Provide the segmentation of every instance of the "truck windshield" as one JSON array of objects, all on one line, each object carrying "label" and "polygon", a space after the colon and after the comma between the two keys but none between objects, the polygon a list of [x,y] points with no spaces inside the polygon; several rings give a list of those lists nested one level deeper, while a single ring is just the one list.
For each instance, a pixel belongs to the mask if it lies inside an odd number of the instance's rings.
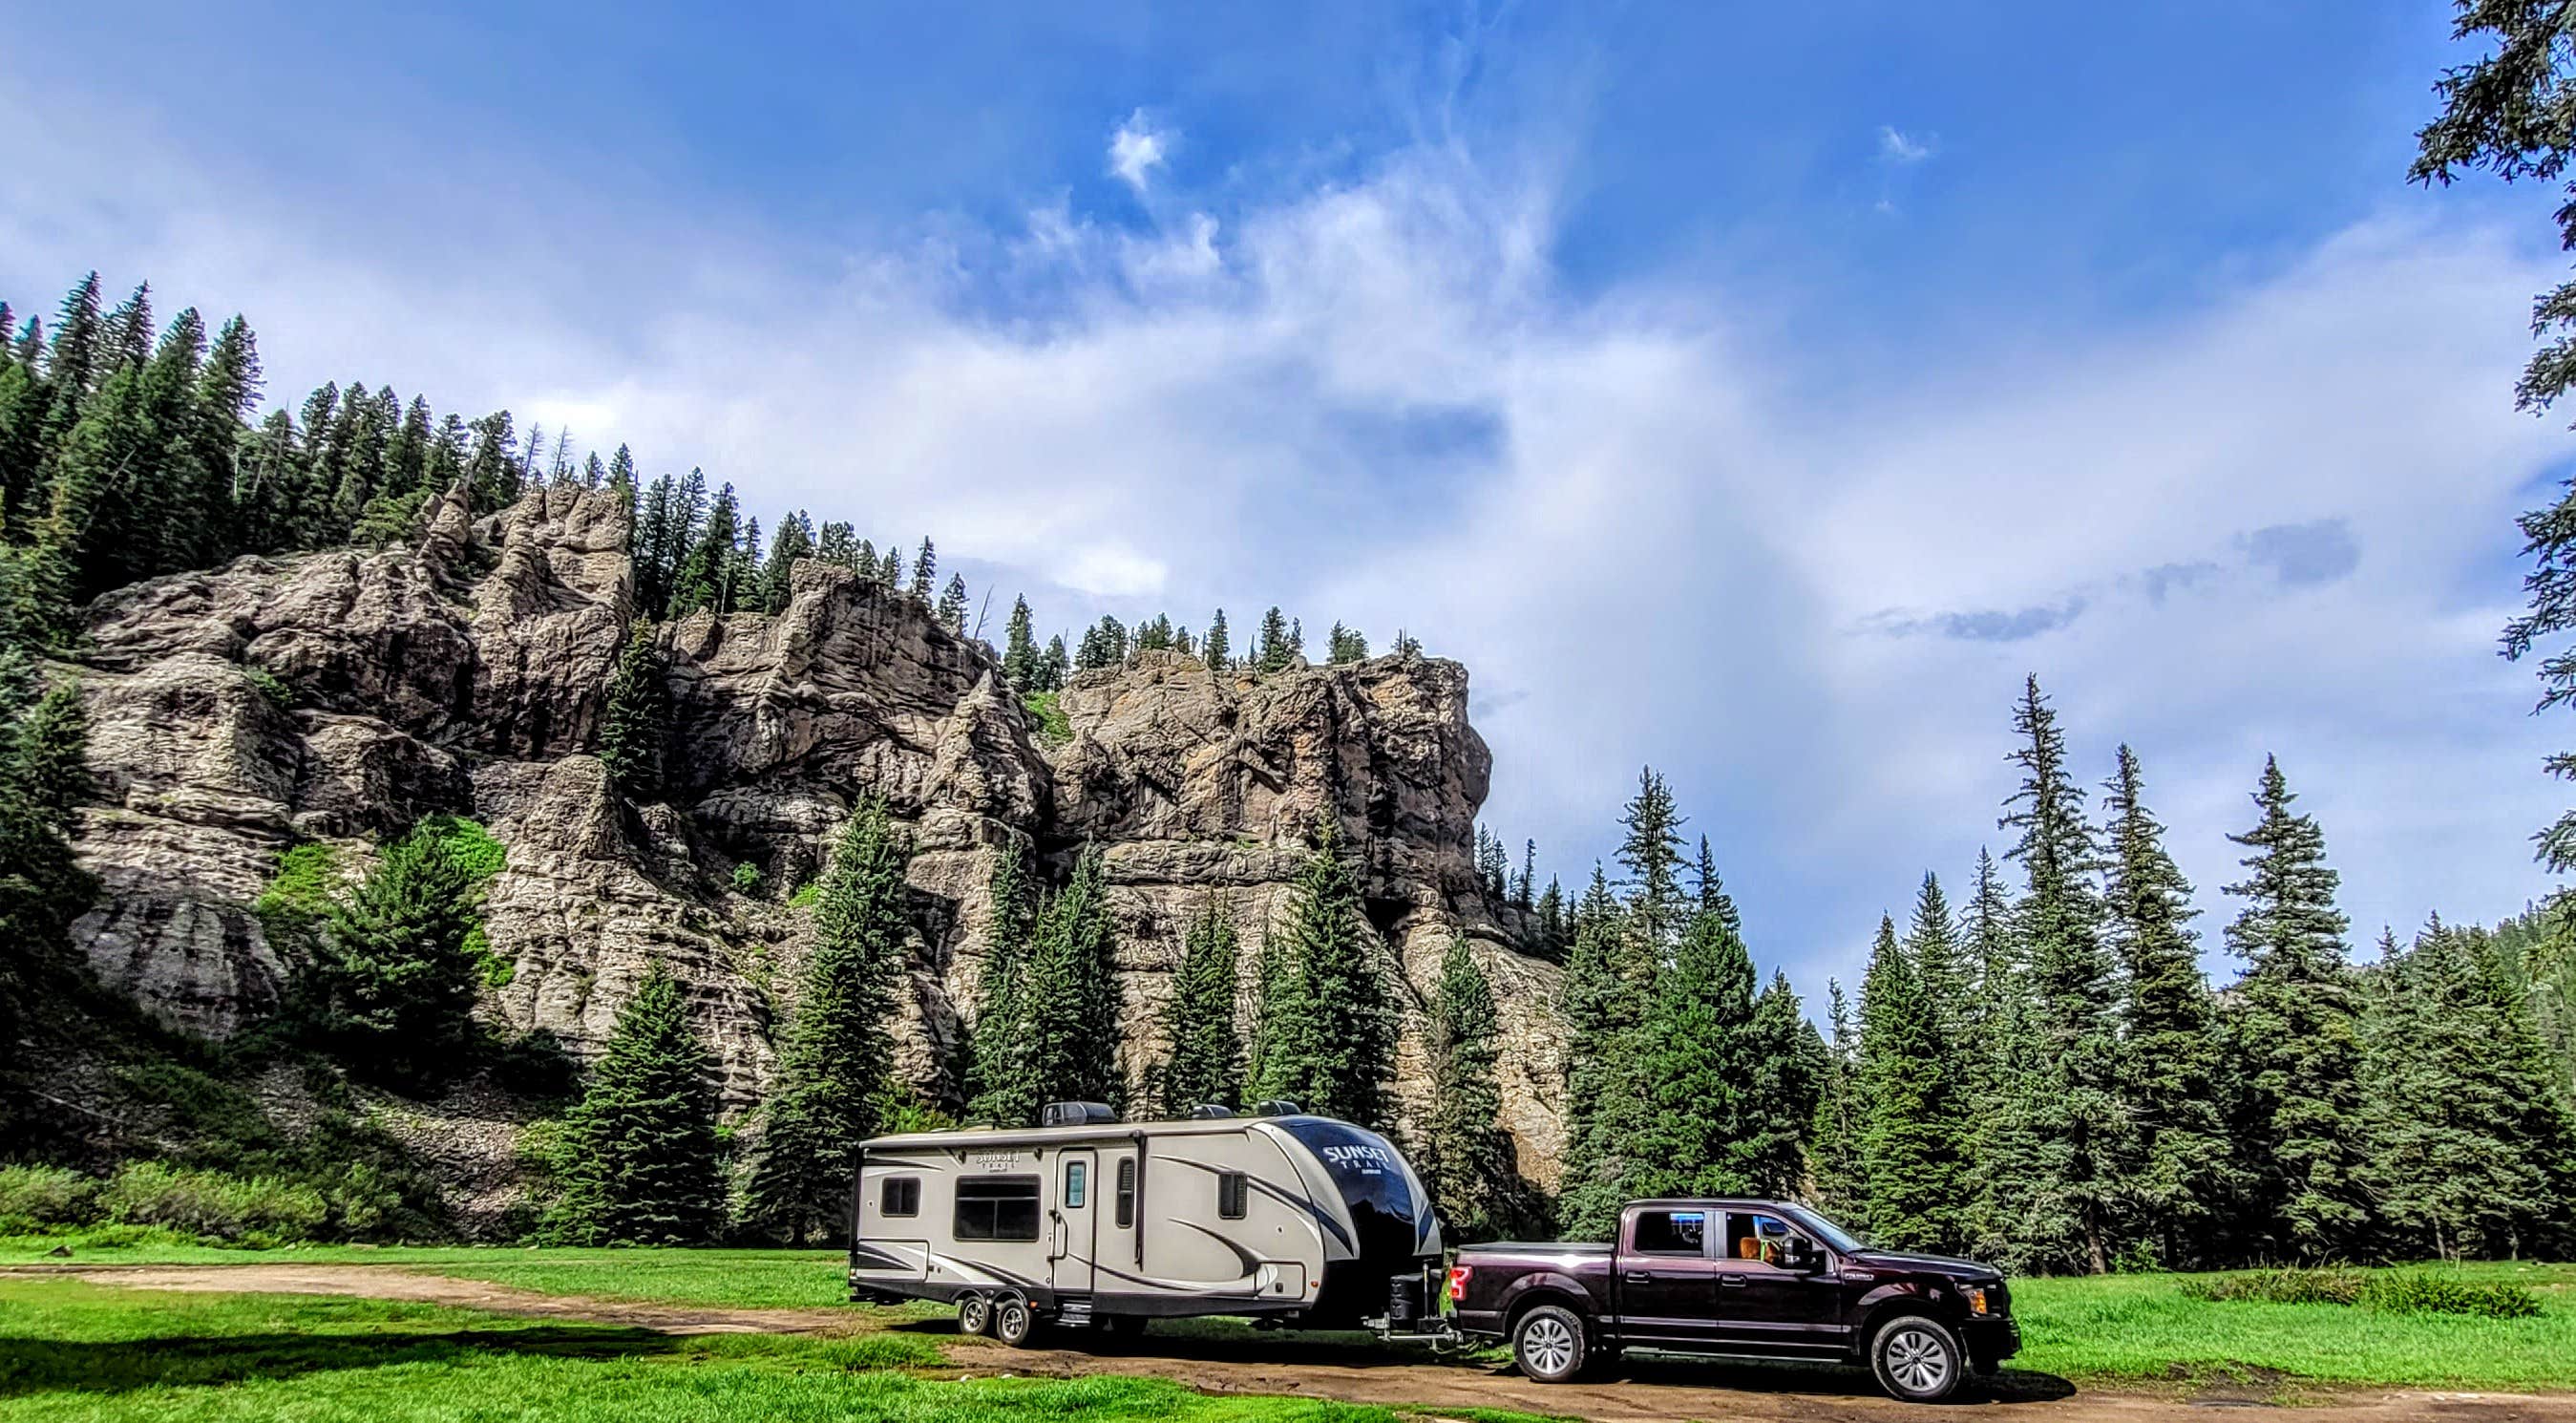
[{"label": "truck windshield", "polygon": [[1322,1161],[1350,1209],[1363,1238],[1357,1244],[1363,1254],[1411,1256],[1417,1248],[1416,1207],[1401,1156],[1383,1137],[1338,1121],[1319,1118],[1286,1118],[1278,1120],[1279,1127],[1313,1151]]},{"label": "truck windshield", "polygon": [[1811,1208],[1800,1207],[1794,1213],[1794,1219],[1813,1230],[1835,1249],[1847,1253],[1867,1249],[1867,1245],[1851,1232]]}]

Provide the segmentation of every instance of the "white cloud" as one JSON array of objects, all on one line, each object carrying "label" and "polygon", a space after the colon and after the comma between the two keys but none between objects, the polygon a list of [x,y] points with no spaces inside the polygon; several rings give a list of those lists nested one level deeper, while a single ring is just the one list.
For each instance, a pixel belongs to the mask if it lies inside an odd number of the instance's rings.
[{"label": "white cloud", "polygon": [[1910,165],[1921,162],[1933,156],[1935,149],[1930,138],[1915,138],[1892,126],[1882,126],[1879,131],[1879,151],[1882,159],[1900,165]]},{"label": "white cloud", "polygon": [[1153,171],[1164,166],[1172,135],[1156,127],[1139,108],[1123,121],[1112,136],[1109,147],[1109,171],[1141,195],[1146,191]]},{"label": "white cloud", "polygon": [[[1145,237],[1051,206],[1008,234],[957,230],[818,259],[658,215],[605,257],[576,189],[551,222],[511,225],[509,260],[455,261],[447,233],[378,246],[344,241],[348,203],[56,111],[40,161],[0,168],[0,290],[41,295],[92,263],[251,312],[281,401],[326,377],[395,375],[443,409],[516,405],[602,441],[631,440],[647,471],[702,464],[764,516],[798,504],[908,548],[925,532],[1007,598],[1026,587],[1047,630],[1165,611],[1196,628],[1221,604],[1241,629],[1275,601],[1319,630],[1338,616],[1386,643],[1400,626],[1469,664],[1497,767],[1489,819],[1579,881],[1640,761],[1663,767],[1712,838],[1766,960],[1787,957],[1809,993],[1853,965],[1881,908],[1900,910],[1923,866],[1964,875],[2009,783],[2007,703],[2029,669],[2056,695],[2087,779],[2107,771],[2115,739],[2135,741],[2178,852],[2217,912],[2261,754],[2273,748],[2325,827],[2358,922],[2497,915],[2540,886],[2523,838],[2554,806],[2536,759],[2559,728],[2525,719],[2529,679],[2491,654],[2512,591],[2508,513],[2558,442],[2504,399],[2522,345],[2511,315],[2549,275],[2483,231],[2371,223],[2150,325],[2093,325],[2018,349],[1948,349],[1901,381],[1800,383],[1810,355],[1734,293],[1655,274],[1576,300],[1553,281],[1554,191],[1441,144],[1394,154],[1360,177],[1206,213]],[[2327,575],[2293,580],[2254,560],[2260,530],[2329,528],[2350,541]],[[1138,114],[1111,145],[1112,170],[1142,192],[1165,142]],[[106,152],[169,154],[148,174]]]}]

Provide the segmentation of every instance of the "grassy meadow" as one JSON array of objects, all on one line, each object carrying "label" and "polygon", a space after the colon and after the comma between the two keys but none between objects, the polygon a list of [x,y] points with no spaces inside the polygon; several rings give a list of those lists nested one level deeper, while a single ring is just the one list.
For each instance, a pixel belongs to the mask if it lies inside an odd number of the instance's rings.
[{"label": "grassy meadow", "polygon": [[[848,1334],[667,1336],[630,1328],[534,1320],[410,1303],[335,1298],[123,1291],[102,1283],[24,1275],[0,1280],[0,1418],[449,1418],[511,1414],[640,1423],[662,1418],[861,1416],[927,1422],[1027,1418],[1394,1422],[1401,1412],[1288,1399],[1210,1398],[1158,1381],[1099,1378],[1065,1382],[925,1377],[945,1363],[938,1332],[883,1327],[922,1319],[923,1308],[850,1310]],[[2251,1384],[2289,1397],[2347,1385],[2541,1392],[2576,1390],[2576,1266],[2496,1263],[2457,1267],[2463,1278],[2522,1285],[2541,1301],[2538,1315],[2515,1320],[2395,1313],[2355,1306],[2205,1300],[2186,1292],[2187,1276],[2145,1275],[2015,1282],[2026,1347],[2011,1367],[2098,1388]],[[147,1240],[116,1246],[76,1243],[71,1263],[367,1263],[558,1294],[726,1308],[832,1307],[841,1303],[840,1255],[829,1251],[305,1247],[252,1252]],[[1156,1326],[1201,1356],[1244,1332],[1223,1320]],[[60,1237],[0,1240],[0,1266],[43,1262]],[[1274,1357],[1288,1336],[1266,1336],[1256,1347]]]}]

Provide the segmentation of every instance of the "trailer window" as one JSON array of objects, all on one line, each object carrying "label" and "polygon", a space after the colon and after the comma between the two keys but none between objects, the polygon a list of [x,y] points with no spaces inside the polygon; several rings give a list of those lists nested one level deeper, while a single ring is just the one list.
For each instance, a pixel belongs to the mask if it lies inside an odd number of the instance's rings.
[{"label": "trailer window", "polygon": [[1248,1183],[1245,1173],[1228,1171],[1220,1173],[1217,1178],[1219,1216],[1223,1219],[1243,1219],[1246,1214]]},{"label": "trailer window", "polygon": [[1115,1224],[1121,1228],[1133,1227],[1137,1192],[1137,1161],[1132,1157],[1120,1159],[1117,1165],[1115,1200]]},{"label": "trailer window", "polygon": [[1700,1256],[1705,1253],[1707,1237],[1707,1212],[1698,1210],[1649,1210],[1639,1212],[1636,1218],[1633,1248],[1637,1253]]},{"label": "trailer window", "polygon": [[1078,1209],[1087,1205],[1087,1162],[1075,1160],[1065,1163],[1064,1206],[1068,1209]]},{"label": "trailer window", "polygon": [[957,1240],[988,1241],[1036,1241],[1039,1237],[1039,1178],[1033,1175],[965,1177],[958,1180],[953,1233]]},{"label": "trailer window", "polygon": [[881,1192],[881,1214],[888,1217],[911,1217],[919,1214],[920,1182],[918,1177],[887,1177],[883,1182]]}]

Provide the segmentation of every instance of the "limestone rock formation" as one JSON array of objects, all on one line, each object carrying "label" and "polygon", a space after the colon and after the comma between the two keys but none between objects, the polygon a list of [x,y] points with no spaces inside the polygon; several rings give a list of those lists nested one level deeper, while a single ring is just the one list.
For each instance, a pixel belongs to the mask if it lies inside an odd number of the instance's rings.
[{"label": "limestone rock formation", "polygon": [[[632,611],[626,505],[608,493],[556,486],[479,521],[454,496],[430,507],[416,547],[241,559],[220,570],[156,579],[104,597],[90,610],[82,675],[102,802],[84,812],[79,849],[104,891],[75,934],[99,974],[186,1027],[221,1036],[272,1012],[293,969],[252,908],[285,848],[311,838],[342,844],[355,862],[427,813],[476,815],[509,850],[485,910],[489,940],[510,969],[482,1010],[511,1031],[545,1030],[578,1054],[596,1050],[631,986],[658,960],[685,982],[735,1109],[754,1103],[773,1066],[772,1033],[791,1002],[808,926],[791,893],[819,873],[835,831],[860,796],[881,796],[912,835],[916,952],[901,1066],[933,1097],[953,1095],[961,1019],[981,974],[991,873],[1001,853],[1033,853],[1042,872],[1060,875],[1085,844],[1105,851],[1127,992],[1126,1067],[1140,1073],[1159,1051],[1157,1025],[1185,923],[1213,897],[1230,907],[1252,956],[1286,896],[1319,816],[1334,816],[1356,854],[1367,907],[1418,1012],[1451,935],[1473,939],[1505,1009],[1505,1112],[1531,1176],[1551,1181],[1561,1145],[1556,967],[1516,952],[1506,908],[1488,902],[1471,857],[1491,756],[1467,720],[1467,672],[1414,654],[1251,677],[1164,651],[1077,676],[1058,701],[1072,735],[1053,744],[1005,684],[990,650],[941,626],[917,600],[832,565],[801,563],[779,614],[694,615],[663,627],[674,712],[664,799],[639,805],[617,795],[594,751],[616,652]],[[1423,1066],[1409,1033],[1397,1089],[1418,1099]],[[753,893],[735,887],[744,864],[760,870]]]}]

